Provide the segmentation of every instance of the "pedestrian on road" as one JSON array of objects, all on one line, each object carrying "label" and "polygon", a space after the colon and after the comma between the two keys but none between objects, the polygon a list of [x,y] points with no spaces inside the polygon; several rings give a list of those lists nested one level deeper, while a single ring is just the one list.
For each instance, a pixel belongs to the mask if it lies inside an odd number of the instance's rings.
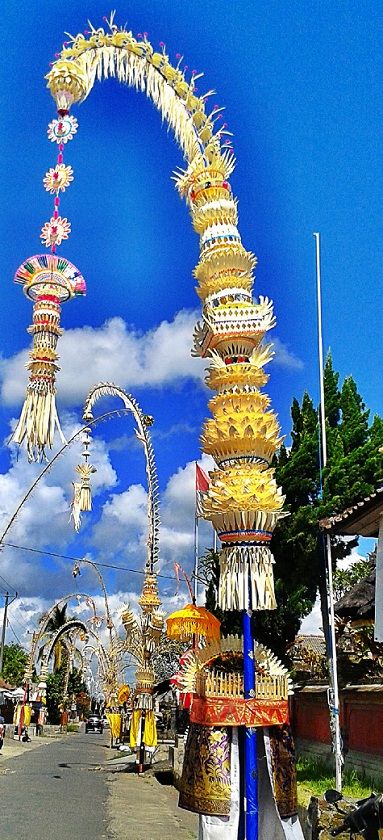
[{"label": "pedestrian on road", "polygon": [[3,745],[4,738],[5,732],[5,722],[4,718],[0,713],[0,750],[2,749]]}]

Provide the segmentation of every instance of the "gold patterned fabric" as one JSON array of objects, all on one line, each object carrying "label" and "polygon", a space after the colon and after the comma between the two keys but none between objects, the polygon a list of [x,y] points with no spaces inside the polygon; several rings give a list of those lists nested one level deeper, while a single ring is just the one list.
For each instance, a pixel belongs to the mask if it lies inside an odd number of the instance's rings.
[{"label": "gold patterned fabric", "polygon": [[260,700],[256,698],[246,699],[238,697],[226,697],[222,698],[216,697],[199,697],[194,694],[190,718],[193,723],[210,726],[235,726],[262,727],[287,723],[288,717],[288,705],[286,700]]},{"label": "gold patterned fabric", "polygon": [[139,737],[139,733],[141,717],[141,710],[137,709],[133,711],[130,723],[130,733],[129,731],[130,739],[130,745],[132,749],[136,748]]},{"label": "gold patterned fabric", "polygon": [[216,816],[228,816],[230,812],[231,791],[230,784],[231,732],[229,728],[225,727],[215,728],[191,724],[186,742],[183,769],[180,787],[179,807],[197,813]]},{"label": "gold patterned fabric", "polygon": [[269,728],[271,760],[271,765],[274,794],[279,814],[282,819],[297,815],[298,810],[297,799],[297,785],[294,742],[289,724],[281,726],[273,726]]},{"label": "gold patterned fabric", "polygon": [[110,726],[112,738],[116,739],[120,738],[121,734],[122,718],[120,713],[105,712]]}]

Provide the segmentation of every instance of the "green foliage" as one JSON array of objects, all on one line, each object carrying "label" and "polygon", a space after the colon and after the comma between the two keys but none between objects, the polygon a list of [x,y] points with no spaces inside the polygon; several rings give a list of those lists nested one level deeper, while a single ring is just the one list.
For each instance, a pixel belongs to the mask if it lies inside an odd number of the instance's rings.
[{"label": "green foliage", "polygon": [[22,684],[28,658],[28,654],[26,652],[19,644],[14,643],[9,645],[4,645],[3,670],[2,668],[1,677],[12,686],[21,686]]},{"label": "green foliage", "polygon": [[61,607],[56,605],[53,613],[46,625],[46,632],[53,634],[62,627],[63,627],[68,620],[67,614],[67,605],[66,603]]},{"label": "green foliage", "polygon": [[[329,789],[335,788],[335,778],[332,774],[332,768],[317,758],[313,759],[304,757],[300,757],[297,761],[297,770],[298,796],[299,804],[307,807],[309,803],[311,796],[323,797],[324,792]],[[372,790],[377,789],[382,790],[383,779],[371,778],[352,769],[344,771],[342,788],[343,796],[358,800],[370,796]]]},{"label": "green foliage", "polygon": [[[321,470],[319,413],[309,395],[305,392],[301,403],[294,397],[291,409],[292,425],[290,449],[282,445],[273,462],[277,483],[281,485],[286,497],[285,508],[290,515],[280,521],[273,537],[274,575],[278,609],[273,612],[258,613],[255,617],[257,638],[270,646],[282,657],[298,631],[302,618],[309,614],[316,598],[318,586],[323,598],[325,587],[325,568],[323,539],[318,524],[320,519],[338,512],[374,491],[383,474],[383,420],[376,416],[369,427],[369,414],[351,376],[347,377],[339,389],[339,375],[333,368],[330,352],[326,360],[324,375],[328,459],[326,470]],[[206,581],[209,607],[223,620],[222,632],[241,632],[239,616],[232,612],[223,617],[215,607],[219,573],[218,555],[209,552],[201,562]],[[347,542],[339,537],[332,537],[332,550],[334,566],[337,560],[348,556],[357,544],[357,538]]]},{"label": "green foliage", "polygon": [[[47,706],[49,719],[49,723],[56,724],[60,723],[60,709],[63,705],[65,700],[64,694],[67,665],[67,658],[65,654],[61,666],[47,677]],[[77,702],[78,695],[82,695],[79,702],[84,706],[84,699],[83,695],[88,693],[80,671],[74,669],[69,675],[67,695],[70,698],[74,696]]]},{"label": "green foliage", "polygon": [[334,598],[336,602],[354,587],[353,586],[366,578],[371,573],[371,558],[370,554],[368,558],[363,558],[353,563],[349,568],[345,569],[337,568],[333,574],[333,580]]},{"label": "green foliage", "polygon": [[165,636],[161,642],[160,649],[155,651],[152,655],[151,661],[155,674],[157,682],[161,682],[173,676],[179,670],[179,661],[182,655],[189,646],[189,644],[178,640],[170,639]]}]

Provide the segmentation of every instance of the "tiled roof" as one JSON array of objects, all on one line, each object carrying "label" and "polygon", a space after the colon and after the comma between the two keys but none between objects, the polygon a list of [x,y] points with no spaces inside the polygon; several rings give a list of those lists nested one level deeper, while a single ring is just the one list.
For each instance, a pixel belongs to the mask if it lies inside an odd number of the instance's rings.
[{"label": "tiled roof", "polygon": [[313,652],[321,655],[325,655],[325,639],[323,635],[306,634],[302,634],[296,636],[294,641],[290,647],[290,651],[292,647],[296,649],[302,648]]},{"label": "tiled roof", "polygon": [[372,493],[362,500],[347,508],[342,512],[331,517],[320,520],[319,524],[321,529],[325,531],[342,534],[362,534],[366,536],[377,536],[380,516],[383,514],[383,486],[380,486]]}]

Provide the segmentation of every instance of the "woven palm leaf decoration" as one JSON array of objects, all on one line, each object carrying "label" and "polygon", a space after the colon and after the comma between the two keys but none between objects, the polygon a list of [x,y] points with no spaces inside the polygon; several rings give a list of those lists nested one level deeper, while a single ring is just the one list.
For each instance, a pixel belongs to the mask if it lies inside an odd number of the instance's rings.
[{"label": "woven palm leaf decoration", "polygon": [[[264,297],[254,300],[252,294],[255,258],[242,244],[237,224],[238,210],[229,182],[235,167],[230,132],[223,120],[222,108],[215,104],[208,110],[212,90],[199,95],[196,84],[202,74],[187,74],[179,54],[177,66],[172,66],[164,43],[157,51],[149,42],[147,32],[136,36],[115,24],[113,13],[103,29],[89,24],[89,30],[69,38],[47,75],[48,87],[56,103],[58,118],[49,125],[49,138],[60,145],[55,171],[47,173],[44,183],[47,189],[56,186],[53,218],[43,226],[42,239],[54,256],[56,248],[69,234],[69,222],[58,214],[59,194],[70,182],[72,171],[62,169],[64,148],[77,130],[77,120],[69,114],[70,107],[86,99],[96,80],[112,77],[145,93],[172,129],[185,157],[186,166],[175,175],[176,187],[190,208],[193,225],[200,238],[200,259],[195,272],[203,308],[201,321],[195,329],[194,353],[210,361],[206,384],[216,393],[209,405],[213,417],[204,424],[201,447],[217,462],[203,504],[203,516],[212,522],[221,542],[219,606],[224,609],[272,610],[276,606],[273,579],[273,558],[270,548],[272,533],[283,512],[284,497],[274,478],[271,458],[281,442],[277,419],[261,389],[269,379],[263,369],[273,356],[271,346],[263,343],[265,335],[276,324],[271,301]],[[54,401],[54,381],[57,357],[51,357],[47,384],[39,368],[37,374],[40,382],[30,381],[31,394],[14,436],[17,442],[27,438],[30,455],[41,454],[51,442],[54,426],[58,424]],[[41,410],[32,394],[43,392],[46,403]],[[85,288],[75,280],[73,291]]]}]

